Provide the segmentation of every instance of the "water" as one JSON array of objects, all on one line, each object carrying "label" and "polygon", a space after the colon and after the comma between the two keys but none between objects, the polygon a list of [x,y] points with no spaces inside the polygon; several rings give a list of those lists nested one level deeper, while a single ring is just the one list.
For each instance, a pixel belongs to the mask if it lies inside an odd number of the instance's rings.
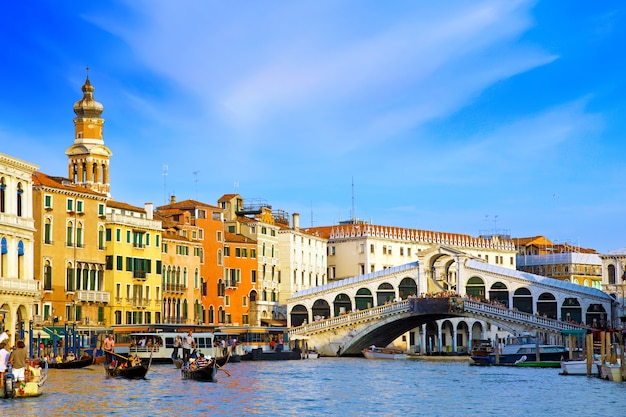
[{"label": "water", "polygon": [[218,383],[209,383],[181,380],[179,371],[172,365],[153,365],[146,380],[107,379],[101,366],[97,365],[78,370],[50,370],[43,397],[25,399],[0,400],[0,414],[10,416],[112,415],[135,416],[166,416],[199,415],[324,416],[332,413],[347,416],[481,416],[604,416],[624,415],[626,383],[616,383],[583,376],[562,376],[559,369],[543,369],[504,367],[470,367],[466,361],[433,361],[413,360],[399,361],[367,360],[363,358],[321,358],[297,361],[227,363],[224,367],[232,376],[218,370]]}]

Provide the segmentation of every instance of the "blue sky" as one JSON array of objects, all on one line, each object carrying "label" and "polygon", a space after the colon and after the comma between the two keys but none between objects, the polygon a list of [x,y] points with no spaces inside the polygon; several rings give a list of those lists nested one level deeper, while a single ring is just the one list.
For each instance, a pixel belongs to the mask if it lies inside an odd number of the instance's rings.
[{"label": "blue sky", "polygon": [[507,231],[514,237],[543,235],[556,242],[568,242],[606,252],[626,246],[624,135],[626,131],[626,57],[626,3],[615,1],[372,1],[362,0],[266,1],[140,0],[124,1],[5,1],[0,19],[0,152],[37,164],[45,174],[67,175],[66,149],[73,143],[73,103],[80,99],[87,64],[96,99],[104,105],[105,142],[113,152],[111,167],[112,197],[140,207],[146,202],[162,205],[170,194],[214,204],[221,195],[238,191],[245,199],[263,198],[276,209],[301,213],[301,226],[322,226],[355,217],[379,224],[475,235],[487,230]]}]

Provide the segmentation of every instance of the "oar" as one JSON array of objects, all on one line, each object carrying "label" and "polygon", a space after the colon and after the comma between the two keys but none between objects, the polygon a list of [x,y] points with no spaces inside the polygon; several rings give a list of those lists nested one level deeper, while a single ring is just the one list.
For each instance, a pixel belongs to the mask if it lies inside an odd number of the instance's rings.
[{"label": "oar", "polygon": [[230,377],[231,375],[229,372],[224,369],[216,362],[215,364],[218,368],[218,369],[223,371],[224,372]]},{"label": "oar", "polygon": [[112,353],[110,354],[117,356],[128,361],[131,361],[131,359],[124,356],[116,353],[112,351],[108,353]]}]

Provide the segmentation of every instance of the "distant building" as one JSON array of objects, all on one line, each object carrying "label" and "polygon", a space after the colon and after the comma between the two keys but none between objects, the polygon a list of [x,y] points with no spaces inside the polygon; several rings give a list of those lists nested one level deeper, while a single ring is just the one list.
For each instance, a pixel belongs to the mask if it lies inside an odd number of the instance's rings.
[{"label": "distant building", "polygon": [[555,244],[543,236],[517,238],[513,239],[517,246],[518,252],[516,263],[518,270],[552,278],[602,290],[602,261],[600,256],[595,250],[573,246],[569,244]]},{"label": "distant building", "polygon": [[[365,274],[416,261],[420,251],[427,250],[439,244],[455,248],[495,265],[515,269],[515,245],[509,237],[500,235],[473,237],[468,235],[421,230],[390,226],[377,225],[357,220],[352,220],[336,225],[307,228],[304,232],[328,239],[328,280],[332,281]],[[441,290],[454,290],[456,286],[457,274],[456,262],[442,264],[435,263],[428,267],[428,272]]]},{"label": "distant building", "polygon": [[613,317],[614,323],[614,327],[623,328],[626,322],[626,308],[625,304],[626,286],[626,247],[600,255],[602,262],[602,290],[615,298],[617,307],[616,317]]}]

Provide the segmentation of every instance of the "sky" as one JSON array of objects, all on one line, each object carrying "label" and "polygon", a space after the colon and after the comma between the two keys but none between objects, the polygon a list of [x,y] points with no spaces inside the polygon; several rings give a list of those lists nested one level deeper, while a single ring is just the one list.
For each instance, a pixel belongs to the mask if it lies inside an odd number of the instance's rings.
[{"label": "sky", "polygon": [[568,243],[606,253],[626,246],[626,171],[623,138],[626,131],[626,3],[619,1],[405,1],[335,0],[291,1],[131,0],[127,1],[29,0],[3,2],[0,25],[0,152],[33,163],[48,175],[67,176],[67,149],[73,142],[73,104],[81,98],[87,71],[97,100],[104,105],[104,142],[111,150],[111,194],[115,200],[142,207],[147,201],[162,206],[173,194],[177,200],[193,199],[214,205],[223,194],[238,193],[246,200],[260,199],[289,214],[299,213],[301,227],[334,225],[354,217],[375,224],[478,236],[485,233],[507,234],[514,238],[542,235],[556,243]]}]

